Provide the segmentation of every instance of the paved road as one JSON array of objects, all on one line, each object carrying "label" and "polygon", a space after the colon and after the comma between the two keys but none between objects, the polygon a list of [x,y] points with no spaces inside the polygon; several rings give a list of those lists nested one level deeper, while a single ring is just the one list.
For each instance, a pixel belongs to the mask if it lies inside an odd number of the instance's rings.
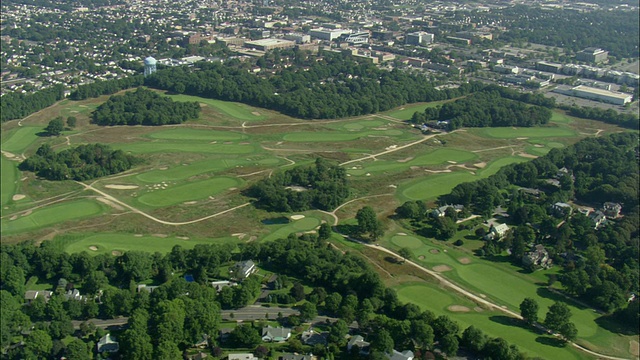
[{"label": "paved road", "polygon": [[[222,310],[222,319],[227,321],[238,320],[250,321],[253,320],[265,320],[268,313],[268,318],[272,320],[278,318],[278,313],[282,313],[282,317],[286,317],[292,315],[299,315],[299,311],[291,308],[277,307],[268,307],[257,305],[250,305],[241,309],[227,310]],[[234,317],[230,317],[232,313]]]}]

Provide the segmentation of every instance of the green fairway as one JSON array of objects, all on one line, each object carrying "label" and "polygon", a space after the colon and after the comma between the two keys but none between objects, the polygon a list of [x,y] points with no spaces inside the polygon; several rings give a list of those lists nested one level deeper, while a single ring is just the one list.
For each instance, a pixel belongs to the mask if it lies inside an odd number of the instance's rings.
[{"label": "green fairway", "polygon": [[557,111],[553,111],[552,114],[550,121],[556,123],[568,124],[572,122],[572,119],[568,116]]},{"label": "green fairway", "polygon": [[95,201],[89,200],[76,200],[76,201],[61,203],[39,209],[26,216],[19,216],[16,220],[2,219],[2,233],[7,234],[11,234],[49,226],[71,220],[81,219],[99,214],[104,211],[104,207]]},{"label": "green fairway", "polygon": [[[590,359],[587,355],[579,352],[570,347],[555,347],[538,342],[537,339],[541,336],[528,329],[521,327],[518,322],[513,322],[500,312],[483,310],[481,313],[474,310],[474,305],[466,300],[454,295],[449,291],[433,286],[422,284],[409,284],[395,287],[400,301],[413,303],[425,310],[432,310],[436,316],[446,315],[457,322],[463,330],[472,325],[480,329],[486,334],[492,337],[500,337],[515,345],[529,356],[536,356],[546,359]],[[466,307],[471,311],[465,312],[453,312],[447,308],[452,305],[461,305]]]},{"label": "green fairway", "polygon": [[246,162],[242,160],[230,159],[212,159],[199,161],[186,165],[180,165],[164,170],[154,170],[137,175],[136,178],[141,181],[149,183],[156,183],[164,181],[173,181],[182,180],[197,175],[212,172],[217,172],[231,168]]},{"label": "green fairway", "polygon": [[3,155],[1,158],[1,204],[3,205],[7,204],[11,201],[13,196],[17,190],[17,184],[19,173],[17,167],[17,162],[8,160]]},{"label": "green fairway", "polygon": [[575,137],[575,132],[569,129],[560,127],[536,127],[522,128],[500,127],[495,127],[493,128],[485,128],[477,129],[476,132],[480,135],[491,138],[508,139],[524,137],[528,138],[551,137]]},{"label": "green fairway", "polygon": [[438,149],[431,152],[403,162],[395,161],[389,161],[381,160],[362,163],[361,167],[353,166],[347,170],[350,175],[363,175],[367,173],[374,173],[393,171],[400,171],[405,170],[412,166],[423,166],[443,164],[449,161],[460,163],[475,159],[477,155],[471,152],[455,149]]},{"label": "green fairway", "polygon": [[143,194],[136,200],[144,204],[155,207],[159,207],[173,205],[188,201],[199,200],[204,199],[210,196],[216,195],[232,187],[240,185],[242,181],[236,178],[222,177],[216,177],[205,180],[179,185],[175,187],[171,186],[167,189],[163,190],[157,190]]},{"label": "green fairway", "polygon": [[397,110],[392,110],[382,114],[401,120],[410,120],[415,112],[423,112],[427,108],[434,107],[442,104],[446,101],[437,101],[439,102],[423,103],[408,105],[406,105]]},{"label": "green fairway", "polygon": [[181,101],[185,102],[190,101],[196,101],[212,107],[234,118],[241,120],[249,121],[262,120],[266,119],[266,115],[256,115],[252,113],[260,109],[254,109],[247,105],[240,103],[224,101],[193,96],[185,95],[167,95],[175,101]]},{"label": "green fairway", "polygon": [[271,231],[261,240],[266,241],[270,241],[274,240],[287,238],[289,234],[294,233],[309,231],[315,230],[321,223],[320,219],[310,216],[306,216],[305,218],[297,220],[292,220],[287,224],[283,225],[279,224],[269,225],[266,227]]},{"label": "green fairway", "polygon": [[220,131],[204,129],[178,128],[174,128],[160,131],[149,134],[150,138],[158,139],[173,140],[202,141],[229,141],[240,140],[248,138],[247,136],[239,133],[228,131]]},{"label": "green fairway", "polygon": [[55,239],[54,242],[60,242],[64,250],[68,253],[75,253],[85,251],[92,255],[105,253],[112,254],[113,251],[124,252],[134,250],[152,253],[156,252],[165,253],[170,252],[175,245],[179,245],[186,249],[190,249],[199,244],[219,244],[227,242],[236,242],[237,238],[231,237],[211,239],[188,239],[173,237],[162,237],[145,235],[123,234],[115,234],[106,233],[102,234],[94,234],[80,239],[69,241]]},{"label": "green fairway", "polygon": [[188,152],[195,153],[218,154],[248,154],[252,153],[256,150],[254,146],[250,144],[226,144],[216,143],[216,144],[192,142],[159,142],[146,142],[113,144],[112,148],[135,153],[163,153]]},{"label": "green fairway", "polygon": [[411,249],[416,249],[420,248],[424,246],[423,242],[419,239],[415,237],[411,236],[396,235],[391,238],[391,242],[398,246],[402,248],[405,247]]},{"label": "green fairway", "polygon": [[18,155],[25,151],[30,145],[38,139],[37,133],[42,132],[44,128],[38,127],[21,127],[10,131],[7,138],[3,141],[1,146],[2,150],[10,152]]},{"label": "green fairway", "polygon": [[367,128],[378,127],[386,125],[386,123],[382,121],[378,120],[365,120],[367,121],[350,122],[350,123],[335,125],[329,127],[340,129],[340,128],[351,131],[358,131]]},{"label": "green fairway", "polygon": [[303,132],[287,134],[283,136],[283,140],[294,142],[332,142],[349,141],[367,137],[382,136],[399,136],[405,134],[402,130],[390,129],[388,130],[376,130],[357,132],[337,132]]}]

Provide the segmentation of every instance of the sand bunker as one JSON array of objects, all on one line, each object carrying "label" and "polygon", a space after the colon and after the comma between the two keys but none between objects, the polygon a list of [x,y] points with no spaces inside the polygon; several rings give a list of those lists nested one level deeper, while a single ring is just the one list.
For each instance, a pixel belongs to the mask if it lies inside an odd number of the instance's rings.
[{"label": "sand bunker", "polygon": [[455,161],[447,161],[448,163],[453,164],[457,164],[457,162]]},{"label": "sand bunker", "polygon": [[425,170],[426,172],[435,173],[448,173],[453,172],[449,169],[445,169],[447,170]]},{"label": "sand bunker", "polygon": [[409,161],[415,158],[413,157],[408,157],[404,159],[397,160],[397,162],[402,163],[408,162]]},{"label": "sand bunker", "polygon": [[452,305],[447,308],[449,311],[456,312],[469,312],[470,310],[468,307],[459,305]]},{"label": "sand bunker", "polygon": [[152,234],[152,236],[162,238],[164,238],[169,237],[165,234]]},{"label": "sand bunker", "polygon": [[32,212],[32,210],[27,210],[29,211],[25,211],[21,216],[27,216],[31,214]]},{"label": "sand bunker", "polygon": [[397,186],[392,184],[387,187],[393,188],[397,188]]},{"label": "sand bunker", "polygon": [[13,194],[12,200],[14,201],[18,201],[23,199],[27,196],[26,195],[20,194],[15,194],[14,196]]},{"label": "sand bunker", "polygon": [[109,200],[103,197],[99,197],[95,199],[99,200],[98,201],[103,203],[117,210],[121,210],[119,211],[125,210],[124,207],[120,206],[120,205]]},{"label": "sand bunker", "polygon": [[424,255],[420,255],[418,258],[418,260],[424,260],[425,258],[425,256]]},{"label": "sand bunker", "polygon": [[433,254],[438,254],[440,251],[436,249],[432,249],[428,251]]},{"label": "sand bunker", "polygon": [[480,297],[485,298],[486,298],[486,295],[484,294],[479,294]]},{"label": "sand bunker", "polygon": [[305,218],[305,216],[303,215],[293,215],[289,217],[293,220],[299,220]]},{"label": "sand bunker", "polygon": [[12,221],[17,219],[19,217],[16,215],[12,215],[14,216],[11,216],[9,220]]},{"label": "sand bunker", "polygon": [[542,148],[545,146],[541,144],[535,144],[534,147],[538,148]]},{"label": "sand bunker", "polygon": [[483,168],[487,165],[486,162],[482,162],[474,164],[475,167],[479,168]]},{"label": "sand bunker", "polygon": [[159,167],[158,170],[166,170],[169,168],[166,166],[162,166],[164,167]]},{"label": "sand bunker", "polygon": [[401,232],[400,232],[395,235],[405,236],[408,234]]},{"label": "sand bunker", "polygon": [[517,140],[526,140],[529,138],[527,137],[518,137]]},{"label": "sand bunker", "polygon": [[442,272],[449,271],[452,269],[449,266],[445,265],[438,265],[434,267],[433,266],[433,270],[437,272]]},{"label": "sand bunker", "polygon": [[98,250],[97,246],[89,246],[89,250],[93,251],[97,251]]},{"label": "sand bunker", "polygon": [[185,202],[182,204],[189,205],[195,204],[198,202],[196,201],[187,201],[189,202]]},{"label": "sand bunker", "polygon": [[258,112],[255,111],[251,113],[256,116],[259,116],[262,115]]},{"label": "sand bunker", "polygon": [[464,257],[462,258],[458,258],[458,261],[462,264],[467,264],[471,263],[471,261],[468,257]]},{"label": "sand bunker", "polygon": [[179,236],[175,238],[183,240],[189,240],[189,237],[183,236]]},{"label": "sand bunker", "polygon": [[134,234],[134,237],[141,237],[144,235],[140,234]]},{"label": "sand bunker", "polygon": [[122,254],[122,252],[120,251],[114,250],[110,253],[114,256],[121,256]]},{"label": "sand bunker", "polygon": [[639,342],[634,340],[631,340],[629,344],[629,351],[633,356],[637,356],[640,355],[639,346]]},{"label": "sand bunker", "polygon": [[247,235],[244,233],[233,233],[235,234],[231,234],[231,236],[236,237],[240,238],[238,239],[242,239]]},{"label": "sand bunker", "polygon": [[107,184],[109,185],[105,185],[105,188],[111,189],[124,190],[129,190],[136,189],[139,187],[136,185],[123,185],[111,184]]},{"label": "sand bunker", "polygon": [[257,236],[251,236],[249,239],[249,241],[255,241],[257,238]]},{"label": "sand bunker", "polygon": [[535,159],[539,157],[538,156],[529,154],[528,153],[524,153],[520,152],[522,153],[518,153],[518,156],[522,157],[527,158]]},{"label": "sand bunker", "polygon": [[474,307],[474,311],[479,312],[483,312],[484,310],[483,308],[479,307]]}]

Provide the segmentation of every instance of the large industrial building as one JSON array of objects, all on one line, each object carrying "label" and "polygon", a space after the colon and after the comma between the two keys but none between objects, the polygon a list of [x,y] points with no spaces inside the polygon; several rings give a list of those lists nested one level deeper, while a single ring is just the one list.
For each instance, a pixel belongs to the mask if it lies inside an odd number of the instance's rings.
[{"label": "large industrial building", "polygon": [[350,30],[338,29],[329,29],[320,28],[316,29],[312,29],[308,32],[310,36],[324,40],[328,40],[331,41],[338,38],[344,34],[350,34],[351,32]]},{"label": "large industrial building", "polygon": [[406,44],[417,45],[422,45],[424,46],[430,44],[434,42],[434,34],[432,34],[422,31],[412,33],[408,33],[405,38],[405,42]]},{"label": "large industrial building", "polygon": [[289,33],[284,36],[285,39],[288,40],[294,41],[298,44],[310,43],[310,36],[308,35],[297,33]]},{"label": "large industrial building", "polygon": [[267,51],[279,48],[291,48],[295,46],[295,41],[284,40],[278,39],[262,39],[260,40],[250,41],[246,41],[244,44],[245,47],[263,51]]},{"label": "large industrial building", "polygon": [[605,102],[618,105],[623,105],[632,101],[633,96],[629,94],[597,88],[589,87],[582,85],[580,85],[569,89],[563,87],[559,87],[553,91],[563,94],[576,97]]},{"label": "large industrial building", "polygon": [[603,50],[599,48],[590,47],[581,51],[576,54],[576,60],[583,61],[591,63],[598,63],[607,60],[608,55],[608,51]]}]

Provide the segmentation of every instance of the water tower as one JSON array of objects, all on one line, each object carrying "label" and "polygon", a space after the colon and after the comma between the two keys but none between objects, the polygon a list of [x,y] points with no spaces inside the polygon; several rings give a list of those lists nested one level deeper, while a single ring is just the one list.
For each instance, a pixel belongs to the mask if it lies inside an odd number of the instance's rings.
[{"label": "water tower", "polygon": [[144,59],[144,75],[145,77],[155,72],[156,72],[156,66],[157,60],[150,56]]}]

